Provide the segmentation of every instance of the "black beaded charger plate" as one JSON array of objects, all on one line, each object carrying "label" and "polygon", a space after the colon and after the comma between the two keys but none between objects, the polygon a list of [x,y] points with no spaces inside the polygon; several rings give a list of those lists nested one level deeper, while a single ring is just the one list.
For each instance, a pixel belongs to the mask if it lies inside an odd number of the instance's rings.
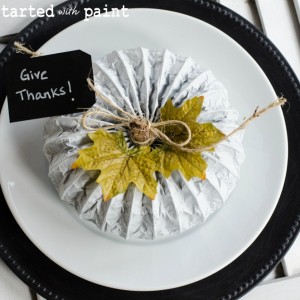
[{"label": "black beaded charger plate", "polygon": [[[34,246],[17,224],[8,208],[2,192],[0,206],[0,255],[7,264],[24,282],[38,293],[48,299],[93,299],[97,298],[118,299],[237,299],[247,292],[263,279],[282,258],[296,237],[300,227],[300,189],[298,188],[300,180],[300,160],[298,156],[300,152],[300,138],[298,128],[300,128],[300,83],[285,59],[272,43],[250,23],[232,11],[220,5],[210,1],[198,0],[128,0],[124,1],[114,0],[109,3],[111,7],[120,8],[124,5],[128,8],[154,8],[179,12],[202,20],[223,31],[241,45],[256,61],[264,71],[278,95],[283,94],[291,104],[283,109],[289,140],[289,157],[285,184],[277,206],[267,225],[252,245],[239,257],[223,269],[204,279],[189,285],[169,290],[150,292],[132,292],[113,289],[94,284],[73,275],[54,263]],[[18,35],[17,40],[31,45],[33,49],[37,49],[58,32],[83,19],[83,8],[105,7],[106,1],[100,0],[80,0],[66,2],[54,9],[70,8],[76,6],[80,14],[66,17],[58,15],[54,17],[36,19]],[[16,56],[12,41],[0,55],[0,98],[2,106],[5,98],[5,90],[3,76],[3,70],[6,64]]]}]

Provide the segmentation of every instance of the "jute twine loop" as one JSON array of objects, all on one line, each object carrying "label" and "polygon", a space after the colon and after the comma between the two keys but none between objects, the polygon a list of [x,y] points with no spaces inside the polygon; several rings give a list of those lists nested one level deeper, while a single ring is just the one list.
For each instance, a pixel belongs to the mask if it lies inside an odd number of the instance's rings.
[{"label": "jute twine loop", "polygon": [[[161,121],[153,123],[145,118],[129,113],[124,110],[104,95],[97,89],[90,78],[87,78],[87,82],[90,89],[95,92],[96,96],[101,99],[107,104],[117,110],[122,115],[120,116],[102,108],[93,109],[84,113],[82,119],[82,127],[87,130],[94,131],[101,128],[108,129],[116,129],[122,127],[126,127],[129,129],[131,138],[134,143],[138,145],[151,145],[155,139],[159,139],[163,142],[171,146],[176,149],[190,153],[200,152],[209,150],[215,147],[220,143],[226,140],[239,131],[243,129],[253,120],[259,117],[264,113],[275,107],[284,105],[288,100],[283,97],[281,97],[264,108],[260,110],[256,108],[253,114],[234,130],[230,133],[226,135],[220,140],[217,143],[206,146],[193,148],[183,147],[188,145],[192,138],[192,134],[190,128],[185,122],[178,120]],[[187,136],[186,140],[179,143],[171,140],[159,127],[167,126],[181,126],[186,130]],[[119,123],[107,126],[91,125],[88,124],[89,121],[93,122],[100,121],[92,118],[98,115],[119,122]],[[37,57],[42,55],[41,53],[32,51],[19,42],[14,43],[17,53],[21,53],[31,55],[31,57]]]},{"label": "jute twine loop", "polygon": [[19,53],[31,55],[32,58],[41,56],[42,54],[43,53],[35,52],[25,47],[24,44],[23,44],[19,42],[14,42],[14,46],[17,48],[15,48],[17,53]]}]

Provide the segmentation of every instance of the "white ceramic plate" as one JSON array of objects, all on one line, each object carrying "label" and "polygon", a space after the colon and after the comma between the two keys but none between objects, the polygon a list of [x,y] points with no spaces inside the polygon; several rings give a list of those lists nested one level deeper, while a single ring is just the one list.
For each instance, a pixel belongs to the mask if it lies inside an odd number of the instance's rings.
[{"label": "white ceramic plate", "polygon": [[[0,122],[0,170],[2,187],[9,206],[19,224],[27,235],[39,249],[55,262],[69,271],[83,278],[102,285],[127,290],[156,290],[173,288],[200,280],[219,270],[234,260],[254,241],[268,221],[278,201],[284,181],[287,163],[287,138],[284,120],[280,109],[275,109],[256,121],[247,128],[244,140],[246,160],[242,167],[240,181],[224,208],[211,217],[204,225],[175,238],[162,241],[134,242],[111,238],[102,234],[90,223],[79,220],[73,208],[62,202],[58,197],[47,176],[48,167],[42,152],[42,131],[45,119],[33,120],[10,124],[8,118],[7,102],[4,104]],[[81,49],[92,54],[94,60],[114,50],[141,46],[151,48],[167,48],[176,53],[186,56],[191,56],[201,65],[212,70],[228,89],[232,105],[240,111],[241,117],[249,116],[257,105],[264,106],[275,100],[276,96],[267,78],[252,58],[233,40],[218,30],[203,22],[185,15],[160,10],[146,9],[131,9],[129,18],[96,18],[80,22],[64,30],[48,42],[40,51],[47,54],[70,50]]]}]

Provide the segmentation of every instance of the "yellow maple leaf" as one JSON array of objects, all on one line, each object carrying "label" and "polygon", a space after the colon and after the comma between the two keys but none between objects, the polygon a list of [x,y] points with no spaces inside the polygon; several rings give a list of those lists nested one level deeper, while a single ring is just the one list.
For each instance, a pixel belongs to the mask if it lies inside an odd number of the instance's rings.
[{"label": "yellow maple leaf", "polygon": [[[223,139],[225,135],[211,123],[204,123],[200,124],[196,120],[200,114],[204,98],[202,97],[195,97],[184,102],[182,106],[178,107],[174,107],[172,100],[169,99],[160,112],[160,121],[177,120],[185,122],[191,130],[192,137],[189,143],[184,147],[187,148],[194,149],[200,147],[214,145]],[[162,173],[167,179],[171,174],[175,170],[179,170],[188,181],[193,177],[198,177],[205,180],[207,164],[200,153],[190,153],[168,145],[162,144],[161,146],[153,150],[151,154],[150,154],[156,163],[156,170]],[[165,125],[160,129],[173,141],[179,143],[187,139],[187,133],[184,127],[179,125]]]},{"label": "yellow maple leaf", "polygon": [[182,151],[175,149],[168,145],[164,145],[153,150],[151,154],[151,158],[156,162],[156,170],[162,173],[164,177],[168,178],[174,170],[180,171],[185,178],[189,180],[193,177],[198,177],[205,180],[205,171],[207,167],[207,163],[205,161],[202,157],[200,153],[190,153]]},{"label": "yellow maple leaf", "polygon": [[203,96],[197,97],[197,96],[184,102],[180,107],[174,107],[173,102],[170,98],[162,108],[161,108],[160,112],[160,116],[161,120],[165,121],[166,120],[178,120],[188,123],[186,122],[196,121],[196,120],[200,114],[202,107],[204,99],[204,97]]},{"label": "yellow maple leaf", "polygon": [[72,168],[81,168],[87,170],[97,170],[102,171],[96,181],[102,186],[103,198],[105,202],[117,195],[126,191],[130,183],[134,183],[138,189],[151,199],[154,199],[156,194],[157,182],[154,177],[155,165],[148,154],[151,150],[150,146],[140,146],[129,149],[125,140],[123,132],[110,133],[102,129],[88,135],[94,143],[91,147],[80,150],[78,159],[74,163]]}]

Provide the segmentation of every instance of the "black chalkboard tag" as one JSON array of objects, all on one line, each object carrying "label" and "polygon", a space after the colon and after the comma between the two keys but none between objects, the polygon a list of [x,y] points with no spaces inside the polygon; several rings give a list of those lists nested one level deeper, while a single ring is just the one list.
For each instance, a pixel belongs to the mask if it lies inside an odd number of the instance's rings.
[{"label": "black chalkboard tag", "polygon": [[88,77],[93,78],[91,56],[83,51],[78,50],[73,51],[31,58],[21,54],[21,58],[7,65],[5,72],[6,84],[6,90],[8,102],[10,122],[15,122],[25,120],[75,113],[81,112],[80,108],[90,108],[95,102],[95,93],[89,89],[86,80]]}]

